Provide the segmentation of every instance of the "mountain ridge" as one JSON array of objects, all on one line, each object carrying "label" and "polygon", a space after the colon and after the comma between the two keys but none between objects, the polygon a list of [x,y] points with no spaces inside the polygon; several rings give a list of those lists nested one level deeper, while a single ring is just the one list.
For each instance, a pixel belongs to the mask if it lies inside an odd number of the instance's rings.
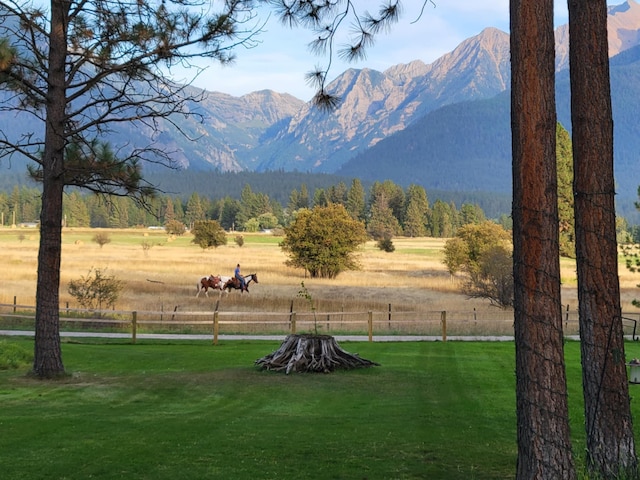
[{"label": "mountain ridge", "polygon": [[[503,106],[510,84],[509,34],[493,27],[487,27],[429,65],[420,60],[391,66],[382,72],[370,69],[348,69],[330,83],[327,89],[343,99],[336,111],[328,114],[290,95],[263,90],[237,97],[219,92],[207,92],[191,87],[195,93],[205,93],[204,100],[189,107],[205,119],[201,124],[190,117],[177,122],[193,141],[186,139],[174,131],[172,125],[163,122],[157,131],[144,130],[135,125],[124,125],[109,139],[114,143],[124,140],[134,148],[150,141],[157,147],[174,153],[174,159],[182,168],[197,171],[292,171],[346,174],[379,180],[420,179],[426,188],[482,190],[510,188],[510,135],[509,112]],[[640,173],[634,167],[634,152],[640,151],[640,137],[634,110],[640,97],[640,59],[636,51],[640,42],[640,5],[633,0],[608,8],[609,37],[612,77],[612,96],[616,134],[616,174],[625,198],[634,196],[633,177],[640,183]],[[556,62],[558,89],[558,118],[568,130],[568,29],[564,24],[556,29]],[[4,132],[22,133],[31,129],[28,116],[0,114],[0,129]],[[432,177],[446,174],[442,164],[457,174],[449,178]],[[421,145],[420,136],[429,140],[429,149]],[[381,151],[389,151],[387,158],[380,158]],[[390,151],[384,142],[396,144]],[[407,143],[404,149],[397,137]]]}]

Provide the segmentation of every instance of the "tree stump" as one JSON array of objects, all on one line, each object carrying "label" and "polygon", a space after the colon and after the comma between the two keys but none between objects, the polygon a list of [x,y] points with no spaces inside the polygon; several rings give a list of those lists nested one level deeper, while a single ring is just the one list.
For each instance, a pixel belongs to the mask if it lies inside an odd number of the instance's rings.
[{"label": "tree stump", "polygon": [[328,373],[338,369],[353,369],[362,367],[379,366],[377,363],[361,358],[356,354],[352,354],[343,350],[338,344],[334,337],[327,335],[299,334],[289,334],[278,349],[274,352],[256,360],[255,364],[267,370],[282,371],[288,374],[292,371],[300,373],[309,372]]}]

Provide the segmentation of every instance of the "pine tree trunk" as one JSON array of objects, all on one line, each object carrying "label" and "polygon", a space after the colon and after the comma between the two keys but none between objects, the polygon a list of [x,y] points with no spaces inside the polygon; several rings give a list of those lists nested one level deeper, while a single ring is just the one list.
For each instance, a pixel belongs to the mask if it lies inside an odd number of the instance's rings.
[{"label": "pine tree trunk", "polygon": [[607,6],[605,0],[569,2],[571,100],[574,171],[576,254],[585,415],[588,460],[591,469],[605,478],[618,478],[637,469],[624,350],[624,342],[621,314],[615,217],[615,193],[613,155],[613,125],[610,86],[607,35]]},{"label": "pine tree trunk", "polygon": [[33,374],[42,378],[51,378],[64,374],[59,333],[59,298],[61,251],[62,207],[64,180],[65,118],[66,108],[65,65],[67,48],[68,2],[52,1],[51,6],[51,26],[48,69],[49,94],[46,110],[45,143],[42,161],[43,179],[42,209],[40,219],[40,242],[38,260],[38,275],[36,295],[36,314]]},{"label": "pine tree trunk", "polygon": [[257,360],[255,364],[267,370],[283,371],[288,375],[291,371],[300,373],[309,372],[328,373],[338,369],[352,369],[364,367],[377,366],[377,363],[362,358],[355,354],[348,353],[340,347],[334,337],[327,335],[291,334],[286,337],[278,350]]},{"label": "pine tree trunk", "polygon": [[569,429],[566,377],[564,362],[560,282],[556,158],[556,136],[553,0],[510,0],[512,88],[511,96],[513,171],[514,310],[515,320],[517,432],[518,453],[516,479],[576,479],[572,456]]}]

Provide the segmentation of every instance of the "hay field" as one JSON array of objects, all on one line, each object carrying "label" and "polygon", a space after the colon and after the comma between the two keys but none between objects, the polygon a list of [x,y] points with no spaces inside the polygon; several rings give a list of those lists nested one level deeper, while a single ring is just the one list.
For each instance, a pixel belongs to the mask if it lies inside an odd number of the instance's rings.
[{"label": "hay field", "polygon": [[[234,291],[219,298],[221,307],[227,310],[250,311],[288,311],[293,301],[296,309],[309,308],[305,300],[296,296],[303,281],[314,300],[317,311],[360,310],[387,310],[389,303],[396,310],[460,311],[497,312],[484,300],[470,299],[459,293],[460,281],[450,277],[442,262],[442,250],[445,240],[430,238],[394,238],[395,252],[389,253],[378,250],[374,242],[368,242],[358,254],[362,270],[343,272],[334,280],[305,278],[302,270],[289,268],[285,264],[286,257],[277,244],[281,238],[266,234],[244,234],[245,243],[241,248],[233,242],[234,234],[230,234],[228,244],[216,249],[203,250],[191,242],[192,236],[171,237],[162,231],[142,229],[111,230],[66,228],[63,232],[60,296],[61,303],[76,307],[67,290],[69,281],[87,274],[91,268],[98,268],[122,281],[124,289],[116,306],[117,310],[210,310],[218,295],[195,297],[198,278],[212,274],[231,275],[236,264],[240,263],[244,274],[257,272],[260,284],[252,284],[248,295]],[[38,242],[38,230],[1,228],[0,233],[0,259],[2,266],[2,285],[0,289],[0,303],[12,303],[15,295],[19,304],[34,305],[35,300]],[[575,263],[562,259],[563,304],[577,308]],[[620,274],[623,291],[623,311],[637,311],[630,303],[638,291],[640,273],[630,273],[621,265]],[[112,241],[101,247],[91,239],[98,232],[106,232]]]}]

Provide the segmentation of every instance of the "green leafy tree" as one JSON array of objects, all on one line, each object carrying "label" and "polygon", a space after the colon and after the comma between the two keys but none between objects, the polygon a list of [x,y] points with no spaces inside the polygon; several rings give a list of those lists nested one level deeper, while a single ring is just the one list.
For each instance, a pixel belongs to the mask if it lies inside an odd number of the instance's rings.
[{"label": "green leafy tree", "polygon": [[452,276],[459,272],[467,262],[469,256],[467,243],[461,237],[455,237],[450,239],[445,243],[444,250],[444,257],[443,262]]},{"label": "green leafy tree", "polygon": [[228,196],[223,199],[217,214],[214,218],[218,220],[222,227],[228,230],[235,230],[237,222],[237,215],[240,210],[240,202]]},{"label": "green leafy tree", "polygon": [[109,212],[108,205],[104,198],[104,197],[94,197],[87,199],[88,208],[90,215],[91,227],[96,228],[107,228],[109,224]]},{"label": "green leafy tree", "polygon": [[170,219],[172,220],[167,221],[165,225],[165,229],[168,234],[172,235],[183,236],[186,232],[186,228],[185,224],[175,219]]},{"label": "green leafy tree", "polygon": [[330,204],[325,207],[316,206],[311,210],[300,210],[296,218],[289,226],[285,227],[285,238],[280,245],[282,249],[289,257],[287,264],[294,267],[303,268],[308,271],[312,278],[334,278],[343,271],[357,269],[358,264],[354,256],[359,246],[368,240],[363,222],[353,219],[342,205],[336,204]]},{"label": "green leafy tree", "polygon": [[452,237],[455,232],[457,224],[457,211],[451,207],[453,206],[439,199],[434,202],[429,215],[428,228],[430,235],[434,237],[445,238]]},{"label": "green leafy tree", "polygon": [[246,184],[241,193],[240,206],[236,216],[238,227],[240,227],[247,231],[247,222],[252,219],[258,219],[261,215],[269,213],[273,214],[271,203],[267,194],[253,192],[250,185]]},{"label": "green leafy tree", "polygon": [[459,271],[464,272],[466,279],[464,286],[465,294],[473,298],[485,298],[495,305],[505,308],[513,305],[513,267],[511,241],[511,235],[499,225],[488,221],[478,224],[468,224],[459,228],[455,237],[447,241],[445,245],[443,262],[452,276]]},{"label": "green leafy tree", "polygon": [[371,187],[369,199],[370,208],[374,208],[375,204],[379,204],[381,198],[391,210],[392,214],[396,219],[399,225],[402,225],[405,206],[405,193],[401,186],[396,184],[390,180],[386,180],[383,182],[374,182]]},{"label": "green leafy tree", "polygon": [[87,206],[83,198],[76,192],[73,192],[65,198],[63,210],[65,222],[65,226],[70,227],[86,227],[90,226],[90,218]]},{"label": "green leafy tree", "polygon": [[348,190],[344,182],[339,182],[338,184],[330,187],[327,193],[328,200],[332,203],[339,203],[344,205],[346,203],[347,199]]},{"label": "green leafy tree", "polygon": [[506,214],[501,214],[497,221],[497,223],[507,230],[512,230],[513,228],[513,222],[512,217]]},{"label": "green leafy tree", "polygon": [[185,217],[189,225],[193,226],[196,222],[205,220],[206,216],[204,206],[200,196],[195,192],[193,192],[188,199],[186,208]]},{"label": "green leafy tree", "polygon": [[462,225],[471,224],[475,224],[480,223],[486,221],[485,215],[481,208],[476,204],[463,203],[461,206],[459,213],[459,224]]},{"label": "green leafy tree", "polygon": [[571,139],[569,133],[558,123],[556,129],[556,152],[558,187],[558,207],[559,229],[559,241],[560,255],[569,258],[575,258],[575,236],[574,213],[573,182],[573,165]]},{"label": "green leafy tree", "polygon": [[305,184],[302,184],[300,191],[294,189],[291,193],[289,197],[289,202],[287,207],[290,212],[293,212],[301,208],[309,208],[309,195],[308,190]]},{"label": "green leafy tree", "polygon": [[247,232],[258,232],[260,228],[260,224],[257,218],[250,218],[244,222],[244,226],[243,230]]},{"label": "green leafy tree", "polygon": [[227,236],[225,231],[217,221],[213,220],[202,220],[200,221],[196,221],[192,230],[194,237],[191,242],[199,245],[202,249],[215,248],[219,246],[227,244]]},{"label": "green leafy tree", "polygon": [[169,221],[176,220],[176,216],[173,202],[171,198],[167,196],[165,203],[164,210],[164,214],[163,216],[165,224],[169,222]]},{"label": "green leafy tree", "polygon": [[403,216],[404,220],[403,230],[405,235],[411,237],[421,237],[426,235],[426,228],[429,209],[427,194],[424,187],[416,185],[410,185],[407,190],[405,211]]},{"label": "green leafy tree", "polygon": [[326,190],[322,188],[318,188],[314,191],[313,206],[316,207],[324,207],[328,205],[330,203],[328,197]]},{"label": "green leafy tree", "polygon": [[375,240],[386,239],[390,239],[394,236],[402,233],[402,229],[398,220],[394,215],[392,210],[385,195],[382,193],[376,197],[375,203],[371,206],[370,213],[371,217],[367,225],[367,231]]},{"label": "green leafy tree", "polygon": [[360,180],[356,178],[352,180],[352,183],[347,193],[346,209],[353,219],[358,220],[364,220],[366,207],[366,197],[365,190]]},{"label": "green leafy tree", "polygon": [[276,216],[272,213],[265,213],[258,216],[257,220],[261,229],[270,229],[274,228],[278,226],[278,220]]}]

